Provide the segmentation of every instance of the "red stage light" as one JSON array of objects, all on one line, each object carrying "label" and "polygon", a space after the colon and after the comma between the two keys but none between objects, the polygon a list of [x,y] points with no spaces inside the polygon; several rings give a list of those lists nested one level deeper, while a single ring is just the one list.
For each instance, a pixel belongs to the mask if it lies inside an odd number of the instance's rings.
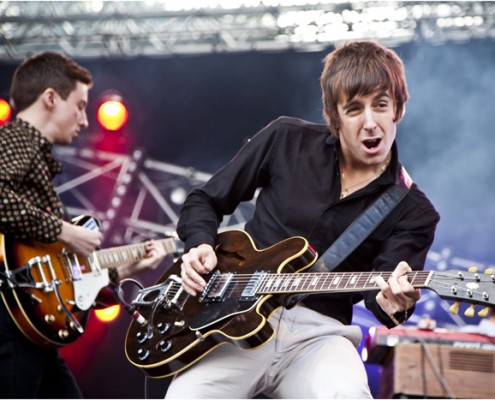
[{"label": "red stage light", "polygon": [[9,103],[4,99],[0,97],[0,125],[2,125],[9,121],[12,113],[11,107]]},{"label": "red stage light", "polygon": [[107,100],[100,105],[97,112],[97,119],[101,126],[106,129],[112,131],[116,131],[124,127],[127,121],[128,117],[128,113],[127,109],[123,103],[119,100]]}]

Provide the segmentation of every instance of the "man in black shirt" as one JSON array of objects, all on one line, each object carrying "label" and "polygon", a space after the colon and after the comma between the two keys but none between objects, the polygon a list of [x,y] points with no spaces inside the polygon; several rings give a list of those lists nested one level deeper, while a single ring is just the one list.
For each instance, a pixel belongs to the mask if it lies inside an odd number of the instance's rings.
[{"label": "man in black shirt", "polygon": [[[260,187],[255,213],[244,227],[259,248],[264,248],[292,236],[304,236],[320,256],[365,209],[388,188],[409,178],[401,165],[395,140],[397,126],[403,115],[408,96],[403,63],[393,51],[373,42],[354,42],[337,49],[327,56],[321,79],[325,126],[283,116],[272,122],[246,143],[234,159],[202,186],[189,195],[182,209],[177,231],[187,248],[181,264],[183,288],[193,296],[204,290],[206,282],[202,276],[216,268],[217,258],[214,249],[218,227],[224,215],[231,214],[240,202],[251,199]],[[381,277],[375,278],[380,291],[311,295],[289,310],[280,308],[269,318],[276,335],[271,341],[255,350],[245,351],[229,344],[218,347],[190,368],[175,376],[166,397],[245,398],[261,393],[274,398],[366,398],[371,396],[364,367],[356,349],[361,339],[360,327],[351,325],[353,305],[364,299],[366,307],[386,326],[392,327],[405,321],[411,314],[421,293],[409,283],[406,273],[423,269],[439,217],[431,203],[413,182],[408,182],[410,189],[405,197],[382,223],[336,268],[337,272],[372,271],[393,271],[387,282]]]}]

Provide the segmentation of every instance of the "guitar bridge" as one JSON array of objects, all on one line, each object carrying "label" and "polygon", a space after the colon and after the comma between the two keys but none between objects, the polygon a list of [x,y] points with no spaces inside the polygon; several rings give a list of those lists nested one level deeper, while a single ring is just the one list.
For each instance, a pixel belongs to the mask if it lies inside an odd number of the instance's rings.
[{"label": "guitar bridge", "polygon": [[[49,292],[54,290],[54,285],[60,285],[60,281],[56,277],[51,263],[51,259],[49,255],[41,257],[38,256],[31,259],[23,266],[13,271],[7,271],[9,278],[7,281],[10,288],[30,288],[44,291],[45,292]],[[42,282],[35,282],[32,272],[32,268],[36,268],[39,273]],[[52,276],[52,280],[48,281],[43,268],[44,263],[48,266],[49,271]]]}]

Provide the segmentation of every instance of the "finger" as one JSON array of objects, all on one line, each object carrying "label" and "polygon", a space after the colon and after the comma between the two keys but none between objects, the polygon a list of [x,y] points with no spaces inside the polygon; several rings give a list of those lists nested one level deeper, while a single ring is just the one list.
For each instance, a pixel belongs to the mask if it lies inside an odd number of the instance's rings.
[{"label": "finger", "polygon": [[186,263],[183,263],[181,267],[182,269],[182,277],[185,281],[187,285],[197,291],[202,291],[206,285],[205,281],[198,272],[197,272]]}]

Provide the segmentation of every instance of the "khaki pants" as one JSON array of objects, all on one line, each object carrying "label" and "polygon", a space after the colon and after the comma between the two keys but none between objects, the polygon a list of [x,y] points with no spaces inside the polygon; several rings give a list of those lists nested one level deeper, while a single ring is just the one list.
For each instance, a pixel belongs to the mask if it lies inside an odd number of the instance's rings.
[{"label": "khaki pants", "polygon": [[331,318],[322,315],[301,305],[297,306],[290,310],[278,309],[269,320],[275,330],[275,337],[266,344],[254,350],[242,350],[231,344],[221,345],[207,355],[196,364],[175,376],[169,388],[165,398],[250,398],[261,393],[272,398],[352,398],[356,399],[371,398],[365,368],[356,349],[362,337],[361,329],[357,326],[346,326]]}]

